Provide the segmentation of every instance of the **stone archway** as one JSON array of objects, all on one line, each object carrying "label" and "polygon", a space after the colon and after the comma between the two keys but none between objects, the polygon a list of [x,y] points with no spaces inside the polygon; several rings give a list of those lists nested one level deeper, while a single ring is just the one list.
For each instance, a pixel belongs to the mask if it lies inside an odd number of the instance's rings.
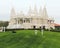
[{"label": "stone archway", "polygon": [[44,31],[45,30],[45,26],[43,26]]},{"label": "stone archway", "polygon": [[37,28],[35,27],[37,26],[33,26],[33,29]]}]

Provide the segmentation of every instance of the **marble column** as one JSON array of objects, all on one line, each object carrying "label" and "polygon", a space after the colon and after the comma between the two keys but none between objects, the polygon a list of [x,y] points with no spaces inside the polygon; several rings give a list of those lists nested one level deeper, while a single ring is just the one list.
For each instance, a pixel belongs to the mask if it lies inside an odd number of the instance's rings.
[{"label": "marble column", "polygon": [[23,24],[24,22],[24,17],[23,19]]},{"label": "marble column", "polygon": [[16,27],[19,28],[17,27],[18,25],[18,18],[16,18],[17,22],[17,23]]},{"label": "marble column", "polygon": [[30,19],[30,24],[31,22],[31,17]]}]

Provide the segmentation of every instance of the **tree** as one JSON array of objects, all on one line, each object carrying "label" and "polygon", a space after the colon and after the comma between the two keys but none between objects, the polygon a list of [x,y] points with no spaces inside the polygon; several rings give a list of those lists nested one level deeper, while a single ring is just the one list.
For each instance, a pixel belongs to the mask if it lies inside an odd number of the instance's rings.
[{"label": "tree", "polygon": [[8,21],[0,21],[0,27],[7,27],[9,23]]}]

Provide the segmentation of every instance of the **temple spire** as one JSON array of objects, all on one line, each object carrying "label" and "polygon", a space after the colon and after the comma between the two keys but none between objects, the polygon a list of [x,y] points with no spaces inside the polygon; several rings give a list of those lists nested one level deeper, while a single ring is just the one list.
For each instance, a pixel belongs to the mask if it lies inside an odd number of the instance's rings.
[{"label": "temple spire", "polygon": [[35,4],[34,9],[34,14],[35,14],[39,13],[37,12],[37,8]]},{"label": "temple spire", "polygon": [[46,6],[46,0],[44,0],[44,7],[42,13],[42,17],[46,19],[47,17],[48,19],[48,16]]},{"label": "temple spire", "polygon": [[40,7],[39,12],[39,16],[42,16],[42,7]]},{"label": "temple spire", "polygon": [[44,0],[44,6],[46,6],[46,0]]},{"label": "temple spire", "polygon": [[11,15],[10,13],[11,18],[15,17],[16,15],[15,9],[13,7],[11,10]]},{"label": "temple spire", "polygon": [[45,5],[42,12],[43,15],[42,15],[45,19],[49,17],[48,16],[47,11]]},{"label": "temple spire", "polygon": [[28,15],[31,15],[32,13],[31,5],[29,8]]}]

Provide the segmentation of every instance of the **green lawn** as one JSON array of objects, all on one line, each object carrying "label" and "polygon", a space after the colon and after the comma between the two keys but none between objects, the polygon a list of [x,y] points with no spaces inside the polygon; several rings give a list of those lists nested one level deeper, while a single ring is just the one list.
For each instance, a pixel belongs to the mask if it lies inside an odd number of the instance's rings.
[{"label": "green lawn", "polygon": [[4,32],[0,33],[0,48],[60,48],[60,33],[56,32],[44,31],[44,36],[42,36],[40,31],[38,29],[38,34],[36,35],[34,34],[34,30],[19,30],[17,31],[15,32],[17,33],[8,32]]}]

